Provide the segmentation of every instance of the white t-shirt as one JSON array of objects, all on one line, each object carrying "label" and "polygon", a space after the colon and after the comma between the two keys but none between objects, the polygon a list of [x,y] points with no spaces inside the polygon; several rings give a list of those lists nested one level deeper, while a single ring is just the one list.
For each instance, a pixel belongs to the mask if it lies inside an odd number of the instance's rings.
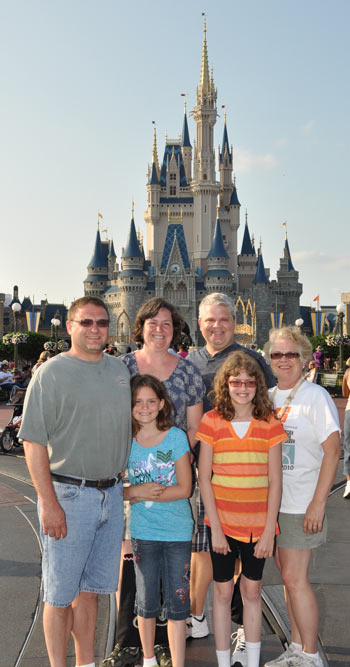
[{"label": "white t-shirt", "polygon": [[[304,514],[314,494],[324,453],[322,444],[333,432],[340,431],[338,413],[334,402],[325,389],[317,385],[304,381],[300,387],[291,403],[285,412],[281,420],[289,439],[282,444],[282,455],[283,485],[280,512]],[[278,411],[284,404],[292,389],[282,390],[273,388],[268,392]]]}]

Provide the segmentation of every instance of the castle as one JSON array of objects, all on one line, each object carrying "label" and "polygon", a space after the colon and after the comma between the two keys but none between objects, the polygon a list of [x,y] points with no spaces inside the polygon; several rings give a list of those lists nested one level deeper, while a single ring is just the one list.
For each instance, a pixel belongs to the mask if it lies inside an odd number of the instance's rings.
[{"label": "castle", "polygon": [[217,91],[214,84],[213,69],[209,72],[205,18],[200,79],[196,95],[196,104],[192,113],[196,126],[196,138],[191,146],[185,105],[182,133],[177,139],[166,138],[163,160],[159,164],[156,131],[154,127],[152,163],[148,169],[146,224],[146,256],[141,238],[136,231],[133,211],[128,239],[118,264],[112,240],[102,240],[98,228],[94,248],[84,285],[84,294],[102,297],[110,312],[112,339],[121,347],[130,342],[133,322],[137,311],[144,301],[155,296],[162,296],[176,306],[186,321],[194,344],[200,344],[200,334],[197,320],[199,303],[206,294],[212,292],[224,292],[236,301],[237,314],[236,338],[239,342],[263,344],[267,339],[273,315],[279,323],[283,312],[283,324],[293,324],[299,316],[299,301],[302,291],[298,273],[293,267],[286,233],[284,247],[276,280],[270,280],[270,271],[264,267],[261,247],[256,250],[249,229],[246,215],[241,252],[237,252],[237,235],[240,224],[240,206],[233,170],[233,150],[229,143],[225,113],[222,144],[218,154],[219,181],[217,178],[214,143],[214,128],[217,117]]}]

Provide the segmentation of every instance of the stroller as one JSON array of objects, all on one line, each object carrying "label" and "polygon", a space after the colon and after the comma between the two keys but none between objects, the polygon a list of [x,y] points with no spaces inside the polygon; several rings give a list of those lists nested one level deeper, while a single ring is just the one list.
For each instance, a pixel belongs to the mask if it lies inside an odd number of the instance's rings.
[{"label": "stroller", "polygon": [[7,405],[13,407],[13,414],[10,421],[3,431],[0,437],[0,445],[3,452],[8,453],[15,447],[22,447],[22,441],[18,439],[17,435],[21,424],[24,400],[26,389],[17,385],[14,385],[11,390],[10,396]]}]

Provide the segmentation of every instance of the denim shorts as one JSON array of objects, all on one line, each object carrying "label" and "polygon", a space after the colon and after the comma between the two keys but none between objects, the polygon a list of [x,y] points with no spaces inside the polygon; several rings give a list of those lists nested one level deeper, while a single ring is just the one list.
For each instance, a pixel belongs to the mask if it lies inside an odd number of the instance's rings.
[{"label": "denim shorts", "polygon": [[[82,591],[100,594],[108,594],[116,591],[118,584],[119,563],[123,528],[123,488],[121,482],[112,487],[102,490],[85,487],[84,482],[79,486],[52,481],[58,501],[65,513],[67,529],[67,536],[58,540],[43,534],[41,520],[40,525],[41,538],[43,546],[42,569],[45,602],[56,607],[67,607]],[[39,521],[41,512],[40,503],[38,502]]]},{"label": "denim shorts", "polygon": [[136,582],[135,614],[145,618],[155,618],[160,616],[172,620],[185,620],[190,614],[189,586],[190,576],[191,541],[154,541],[131,538],[131,542],[134,556],[134,563]]}]

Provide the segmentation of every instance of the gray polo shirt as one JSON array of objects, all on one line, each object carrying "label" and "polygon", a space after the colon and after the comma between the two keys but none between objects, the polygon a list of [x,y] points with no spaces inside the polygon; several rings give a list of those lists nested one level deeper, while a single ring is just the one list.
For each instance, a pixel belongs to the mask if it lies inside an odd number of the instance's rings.
[{"label": "gray polo shirt", "polygon": [[203,409],[205,413],[213,408],[208,398],[208,394],[211,390],[213,386],[213,381],[216,373],[229,355],[233,352],[239,350],[254,357],[258,362],[263,370],[268,388],[275,386],[276,382],[275,378],[270,368],[262,356],[257,352],[244,347],[234,341],[230,346],[212,356],[209,353],[206,347],[196,350],[190,352],[187,358],[196,365],[200,372],[206,388],[206,395],[204,399]]}]

